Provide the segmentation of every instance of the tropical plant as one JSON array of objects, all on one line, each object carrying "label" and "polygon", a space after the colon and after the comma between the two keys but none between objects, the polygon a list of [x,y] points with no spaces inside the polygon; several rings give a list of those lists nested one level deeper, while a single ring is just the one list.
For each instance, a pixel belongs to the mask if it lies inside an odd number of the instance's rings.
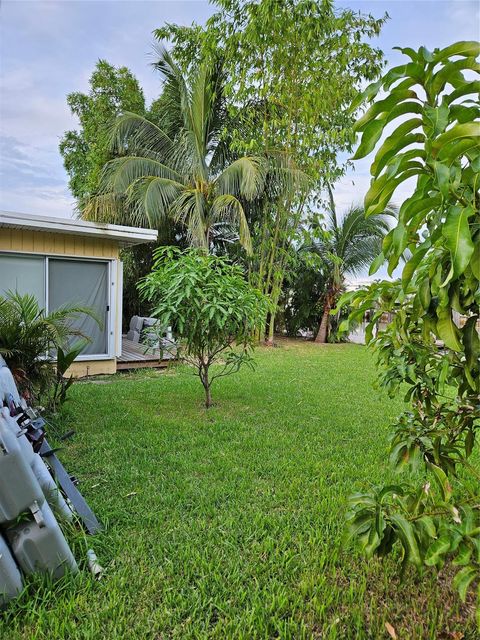
[{"label": "tropical plant", "polygon": [[[400,207],[397,224],[384,239],[382,251],[372,264],[372,273],[386,260],[391,274],[403,255],[407,258],[399,282],[382,282],[343,300],[354,306],[352,318],[361,318],[368,309],[373,311],[367,337],[375,345],[382,370],[380,382],[391,393],[398,393],[402,384],[411,407],[394,424],[390,459],[396,468],[413,474],[403,482],[352,496],[352,512],[349,518],[349,532],[359,537],[368,555],[388,553],[395,545],[403,547],[404,567],[409,561],[418,567],[441,567],[449,561],[457,568],[453,582],[463,600],[480,577],[480,477],[477,454],[480,422],[480,217],[479,206],[480,160],[480,109],[476,101],[480,83],[472,78],[480,69],[476,59],[480,52],[479,42],[459,42],[440,50],[401,50],[411,61],[390,70],[379,82],[367,88],[363,97],[376,100],[356,124],[362,135],[356,157],[362,157],[374,150],[386,126],[402,115],[402,120],[380,144],[371,168],[372,180],[365,202],[367,217],[381,212],[399,184],[412,177],[417,182],[413,193]],[[387,329],[373,338],[374,325],[384,311],[393,314]],[[477,621],[480,627],[480,592],[477,602]]]},{"label": "tropical plant", "polygon": [[75,379],[72,373],[67,378],[66,373],[77,357],[84,349],[88,341],[80,341],[76,344],[71,346],[68,350],[64,350],[61,346],[57,346],[56,352],[55,373],[55,380],[52,386],[47,391],[46,396],[48,399],[48,408],[54,411],[66,401],[67,397],[67,392],[74,382]]},{"label": "tropical plant", "polygon": [[[153,270],[138,286],[148,300],[154,304],[152,315],[160,320],[155,329],[160,337],[166,327],[172,326],[179,342],[179,356],[195,369],[204,388],[206,409],[212,405],[211,386],[216,379],[237,372],[242,365],[253,366],[252,353],[254,330],[263,320],[268,308],[268,300],[248,283],[240,266],[232,264],[224,257],[209,255],[199,249],[190,249],[182,252],[176,248],[169,247],[156,250]],[[212,373],[211,368],[215,363],[220,365]]]},{"label": "tropical plant", "polygon": [[79,337],[88,342],[88,337],[75,328],[73,321],[81,314],[87,314],[94,317],[92,310],[86,307],[65,305],[47,314],[40,308],[35,296],[8,291],[4,296],[0,296],[0,352],[11,369],[21,393],[32,401],[37,400],[41,397],[48,399],[52,387],[58,382],[54,354],[60,348],[64,354],[72,338]]},{"label": "tropical plant", "polygon": [[201,26],[168,25],[156,31],[157,38],[171,40],[176,57],[186,69],[194,66],[198,56],[215,59],[219,57],[224,61],[225,83],[228,110],[232,124],[228,129],[229,146],[239,153],[267,155],[282,153],[289,165],[309,176],[310,182],[306,191],[303,181],[294,181],[290,189],[269,189],[268,197],[257,203],[250,229],[254,237],[254,257],[250,266],[250,280],[272,300],[271,312],[261,337],[272,343],[276,312],[286,274],[290,268],[290,252],[306,209],[307,197],[317,200],[326,183],[334,183],[344,172],[346,165],[339,160],[341,151],[350,151],[354,142],[354,117],[347,108],[365,80],[370,81],[379,76],[383,62],[383,53],[370,44],[386,20],[386,15],[379,19],[356,11],[339,9],[329,0],[215,0],[217,11]]},{"label": "tropical plant", "polygon": [[202,63],[185,78],[171,56],[165,49],[159,49],[160,59],[155,65],[164,77],[162,100],[163,108],[163,129],[141,115],[126,112],[116,120],[111,133],[111,151],[118,156],[105,165],[100,197],[93,198],[85,208],[84,218],[127,222],[131,224],[159,228],[170,219],[182,223],[192,245],[208,250],[225,225],[236,230],[241,244],[247,252],[251,253],[251,239],[242,201],[255,198],[263,189],[266,166],[265,158],[245,154],[228,163],[226,146],[220,137],[226,122],[222,67],[220,63]]},{"label": "tropical plant", "polygon": [[332,318],[330,312],[335,307],[340,295],[345,289],[345,279],[347,275],[356,276],[364,271],[381,250],[382,241],[389,230],[388,219],[396,215],[396,208],[392,205],[386,205],[381,212],[366,218],[364,207],[352,204],[340,220],[336,210],[332,190],[329,189],[329,204],[327,219],[327,227],[321,226],[314,230],[316,237],[311,245],[306,245],[303,249],[317,254],[320,258],[320,269],[323,273],[325,285],[321,298],[322,304],[322,313],[315,340],[321,343],[327,342]]}]

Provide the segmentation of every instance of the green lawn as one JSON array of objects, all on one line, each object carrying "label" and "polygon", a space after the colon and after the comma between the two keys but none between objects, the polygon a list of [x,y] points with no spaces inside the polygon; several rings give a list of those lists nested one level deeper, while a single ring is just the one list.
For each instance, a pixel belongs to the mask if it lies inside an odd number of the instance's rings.
[{"label": "green lawn", "polygon": [[[401,400],[392,402],[371,387],[375,377],[372,358],[365,348],[354,345],[319,346],[308,343],[282,342],[280,348],[257,351],[258,368],[219,381],[214,390],[215,407],[205,412],[199,380],[175,367],[164,373],[121,375],[96,383],[76,384],[66,409],[65,428],[76,428],[77,436],[61,456],[82,481],[81,488],[98,515],[108,524],[105,533],[87,540],[107,570],[104,579],[97,583],[85,571],[52,587],[40,582],[0,619],[1,639],[64,639],[271,638],[385,638],[385,621],[394,625],[399,638],[453,638],[456,630],[474,638],[472,614],[433,573],[420,578],[412,570],[402,585],[397,581],[395,560],[365,562],[355,550],[342,548],[340,540],[346,495],[352,490],[389,479],[385,464],[389,420],[402,408]],[[85,546],[85,540],[77,539],[77,552]]]}]

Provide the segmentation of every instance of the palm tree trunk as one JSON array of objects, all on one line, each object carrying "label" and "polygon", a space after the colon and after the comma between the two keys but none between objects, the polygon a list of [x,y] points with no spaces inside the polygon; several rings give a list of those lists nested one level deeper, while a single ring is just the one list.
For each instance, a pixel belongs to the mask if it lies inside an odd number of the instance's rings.
[{"label": "palm tree trunk", "polygon": [[317,334],[315,340],[316,343],[326,343],[328,338],[329,318],[331,306],[328,298],[324,307],[324,308],[321,320]]}]

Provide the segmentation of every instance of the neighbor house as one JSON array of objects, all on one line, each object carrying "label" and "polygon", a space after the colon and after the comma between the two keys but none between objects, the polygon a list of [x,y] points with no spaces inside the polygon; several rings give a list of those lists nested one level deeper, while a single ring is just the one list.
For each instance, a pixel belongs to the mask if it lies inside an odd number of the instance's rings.
[{"label": "neighbor house", "polygon": [[0,295],[9,290],[34,294],[42,308],[49,312],[65,304],[80,304],[94,309],[101,322],[101,326],[88,315],[78,317],[77,326],[92,339],[72,366],[72,374],[82,376],[115,372],[122,352],[122,263],[119,258],[119,249],[143,243],[153,243],[157,238],[157,231],[65,218],[57,218],[10,212],[0,212]]}]

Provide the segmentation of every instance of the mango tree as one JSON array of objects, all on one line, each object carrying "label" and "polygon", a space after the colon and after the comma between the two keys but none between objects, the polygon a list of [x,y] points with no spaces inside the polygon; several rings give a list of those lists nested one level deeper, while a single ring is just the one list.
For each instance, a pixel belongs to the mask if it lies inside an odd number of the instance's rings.
[{"label": "mango tree", "polygon": [[[397,224],[384,239],[382,251],[372,264],[371,274],[386,261],[390,275],[403,258],[401,280],[380,282],[359,293],[346,295],[341,303],[353,305],[351,320],[361,319],[367,311],[372,313],[366,338],[375,345],[381,367],[380,382],[392,394],[405,390],[409,407],[394,424],[391,442],[390,462],[399,470],[408,472],[404,481],[352,496],[348,527],[349,534],[358,537],[368,555],[389,553],[395,545],[403,547],[404,569],[408,562],[418,567],[441,567],[449,561],[457,568],[453,582],[463,600],[480,577],[480,474],[478,464],[478,433],[480,425],[480,341],[479,337],[480,271],[480,224],[479,201],[480,163],[480,132],[478,99],[479,42],[459,42],[439,51],[401,49],[410,61],[388,71],[382,79],[367,88],[362,98],[373,102],[355,126],[362,136],[355,158],[360,158],[377,149],[371,168],[372,183],[364,201],[367,217],[381,213],[399,185],[410,179],[415,183],[413,194],[400,206]],[[387,311],[392,319],[386,330],[374,337],[376,322]],[[382,139],[386,126],[394,130]],[[480,605],[476,621],[480,624]]]}]

